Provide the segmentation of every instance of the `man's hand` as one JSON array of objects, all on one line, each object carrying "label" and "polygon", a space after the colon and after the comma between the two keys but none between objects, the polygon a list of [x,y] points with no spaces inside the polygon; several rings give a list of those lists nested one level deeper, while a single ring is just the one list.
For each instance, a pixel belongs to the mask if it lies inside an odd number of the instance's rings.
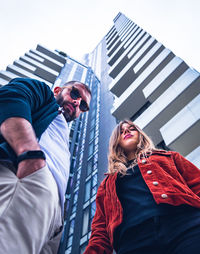
[{"label": "man's hand", "polygon": [[[1,125],[0,129],[1,133],[6,140],[15,152],[17,156],[23,153],[24,152],[31,150],[40,150],[40,147],[38,143],[36,138],[35,133],[30,123],[30,122],[23,118],[16,117],[12,117],[5,120]],[[26,159],[28,160],[21,161],[18,165],[18,170],[17,175],[20,179],[28,175],[45,166],[45,160],[43,159]]]},{"label": "man's hand", "polygon": [[27,159],[22,161],[18,164],[17,177],[20,178],[20,179],[33,173],[39,169],[43,168],[46,164],[45,160],[43,159]]}]

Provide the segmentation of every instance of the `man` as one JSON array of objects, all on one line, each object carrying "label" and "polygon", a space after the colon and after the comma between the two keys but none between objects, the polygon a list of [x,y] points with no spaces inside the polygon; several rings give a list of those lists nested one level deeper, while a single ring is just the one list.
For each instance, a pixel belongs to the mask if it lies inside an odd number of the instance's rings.
[{"label": "man", "polygon": [[30,254],[49,253],[56,254],[58,248],[62,230],[62,219],[64,203],[64,197],[69,174],[69,161],[70,157],[68,143],[69,132],[67,122],[71,121],[78,117],[82,113],[88,111],[91,97],[91,93],[88,87],[82,83],[73,81],[67,83],[62,87],[55,87],[54,94],[45,83],[33,79],[17,78],[10,81],[9,84],[0,89],[0,202],[0,253],[7,254],[13,253],[18,254]]}]

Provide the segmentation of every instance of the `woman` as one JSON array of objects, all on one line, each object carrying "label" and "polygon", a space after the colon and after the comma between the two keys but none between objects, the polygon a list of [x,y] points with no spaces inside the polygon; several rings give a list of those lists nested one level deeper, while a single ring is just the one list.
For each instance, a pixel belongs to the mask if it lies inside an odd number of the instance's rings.
[{"label": "woman", "polygon": [[137,126],[127,119],[118,125],[113,132],[110,139],[109,154],[109,164],[107,176],[101,184],[98,190],[96,200],[96,211],[92,225],[92,231],[88,246],[84,254],[109,254],[113,253],[113,249],[119,254],[187,254],[196,254],[200,252],[200,172],[198,168],[188,161],[177,152],[167,151],[156,149],[148,136]]}]

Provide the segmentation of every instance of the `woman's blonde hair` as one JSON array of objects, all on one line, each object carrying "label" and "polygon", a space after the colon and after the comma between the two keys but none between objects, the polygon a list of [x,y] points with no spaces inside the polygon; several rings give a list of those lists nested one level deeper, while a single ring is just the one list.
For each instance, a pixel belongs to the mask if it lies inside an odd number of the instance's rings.
[{"label": "woman's blonde hair", "polygon": [[119,123],[114,129],[110,138],[109,146],[108,163],[108,174],[113,174],[116,172],[118,172],[125,176],[127,169],[126,165],[128,161],[128,159],[122,148],[120,147],[119,142],[121,133],[121,129],[123,124],[126,123],[130,126],[132,126],[138,131],[139,135],[139,142],[135,153],[135,157],[134,161],[132,165],[136,165],[139,158],[146,157],[152,154],[152,151],[160,149],[156,149],[151,139],[136,125],[131,121],[129,120],[124,120]]}]

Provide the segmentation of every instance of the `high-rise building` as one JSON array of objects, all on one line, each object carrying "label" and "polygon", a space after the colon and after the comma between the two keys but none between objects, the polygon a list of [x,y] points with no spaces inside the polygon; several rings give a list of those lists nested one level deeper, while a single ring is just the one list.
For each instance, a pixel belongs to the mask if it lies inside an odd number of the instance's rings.
[{"label": "high-rise building", "polygon": [[200,84],[200,73],[194,69],[190,68],[186,63],[131,20],[121,13],[114,18],[113,26],[90,54],[86,54],[82,63],[70,57],[63,52],[49,50],[39,44],[35,50],[31,50],[18,60],[7,67],[6,71],[0,72],[0,84],[3,85],[16,76],[31,77],[45,81],[52,88],[56,85],[63,85],[66,81],[78,80],[87,84],[92,89],[92,99],[89,112],[82,115],[70,124],[70,144],[71,158],[70,177],[66,195],[65,220],[64,232],[59,250],[59,254],[76,254],[83,253],[91,233],[91,223],[96,209],[95,200],[97,189],[107,170],[108,139],[117,121],[127,118],[131,119],[143,129],[152,139],[157,147],[166,149],[175,150],[185,156],[196,165],[200,167],[200,139],[198,138],[200,130]]},{"label": "high-rise building", "polygon": [[116,123],[115,119],[110,113],[110,109],[113,103],[113,96],[108,91],[107,82],[100,82],[101,74],[101,64],[97,63],[102,60],[98,57],[102,47],[100,44],[94,51],[93,54],[85,56],[85,65],[82,64],[68,57],[65,65],[57,79],[56,83],[71,80],[78,80],[83,82],[91,87],[92,93],[92,99],[90,105],[90,111],[86,114],[84,114],[74,121],[71,127],[70,137],[71,139],[71,157],[70,178],[66,195],[65,224],[64,233],[61,242],[59,253],[82,253],[84,250],[90,236],[90,230],[96,207],[95,201],[97,189],[98,186],[104,177],[107,165],[107,151],[109,136]]},{"label": "high-rise building", "polygon": [[124,15],[119,13],[114,20],[114,25],[106,37],[107,47],[108,64],[110,65],[109,74],[113,79],[109,86],[109,90],[115,95],[115,101],[111,113],[118,119],[129,118],[141,127],[153,140],[158,147],[177,151],[200,167],[200,139],[198,138],[200,129],[200,118],[199,114],[200,104],[200,73],[194,69],[190,68],[182,59],[178,57],[170,50],[166,48],[148,33],[133,22]]}]

